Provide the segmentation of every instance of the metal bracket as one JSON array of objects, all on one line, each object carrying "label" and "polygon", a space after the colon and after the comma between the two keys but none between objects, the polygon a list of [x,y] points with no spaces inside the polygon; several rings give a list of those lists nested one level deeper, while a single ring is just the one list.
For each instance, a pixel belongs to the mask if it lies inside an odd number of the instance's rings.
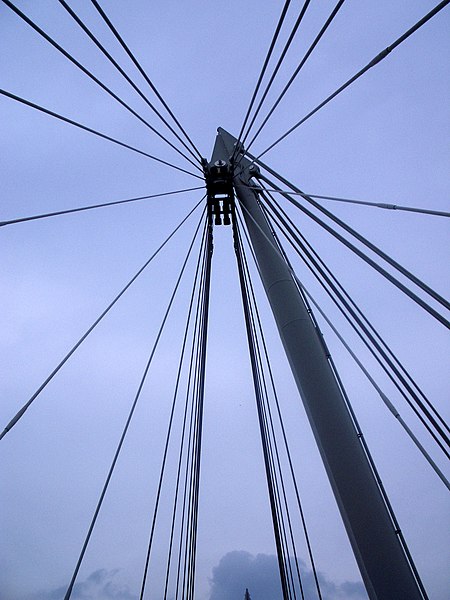
[{"label": "metal bracket", "polygon": [[214,217],[214,225],[230,225],[230,218],[232,203],[234,202],[233,179],[233,175],[230,161],[222,159],[217,159],[203,165],[204,169],[207,193],[208,207]]},{"label": "metal bracket", "polygon": [[219,126],[217,133],[211,161],[203,160],[203,167],[207,191],[208,207],[214,217],[214,225],[230,225],[230,218],[234,204],[234,180],[238,177],[241,182],[248,185],[252,177],[257,177],[259,173],[259,167],[245,158],[242,144],[237,148],[238,140]]}]

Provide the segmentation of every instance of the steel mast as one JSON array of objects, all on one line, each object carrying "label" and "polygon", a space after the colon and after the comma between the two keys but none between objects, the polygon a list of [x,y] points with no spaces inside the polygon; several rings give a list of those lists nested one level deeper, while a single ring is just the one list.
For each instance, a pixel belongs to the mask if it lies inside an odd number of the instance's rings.
[{"label": "steel mast", "polygon": [[[276,241],[258,202],[256,190],[251,189],[250,180],[259,170],[245,158],[243,148],[236,149],[237,139],[219,127],[211,162],[205,166],[206,180],[209,187],[209,202],[215,202],[216,224],[220,224],[222,212],[225,225],[229,223],[228,208],[231,184],[240,202],[263,283],[291,369],[307,414],[368,595],[371,600],[419,600],[424,598],[401,543],[345,402],[341,391],[329,364],[326,350],[321,335],[310,316],[288,265],[278,249]],[[235,167],[231,160],[232,156],[237,159]]]}]

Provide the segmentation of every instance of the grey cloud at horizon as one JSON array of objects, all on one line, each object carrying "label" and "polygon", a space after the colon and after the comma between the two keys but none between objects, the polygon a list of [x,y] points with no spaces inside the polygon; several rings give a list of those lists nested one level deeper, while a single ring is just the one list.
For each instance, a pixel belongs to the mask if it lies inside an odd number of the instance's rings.
[{"label": "grey cloud at horizon", "polygon": [[[213,568],[213,576],[210,582],[211,586],[211,594],[208,600],[243,600],[246,588],[248,588],[252,600],[282,600],[282,593],[280,584],[277,559],[275,555],[257,554],[256,556],[244,551],[232,551],[223,556],[218,565]],[[340,584],[335,583],[319,572],[318,577],[323,600],[367,600],[367,595],[361,582],[346,581]],[[317,598],[317,592],[312,572],[300,558],[299,565],[305,598]]]},{"label": "grey cloud at horizon", "polygon": [[[131,593],[128,585],[118,582],[116,575],[121,571],[118,569],[111,570],[99,569],[91,573],[84,581],[75,583],[71,596],[71,600],[137,600],[137,595]],[[64,597],[67,590],[67,586],[63,586],[52,590],[42,591],[27,596],[22,600],[60,600]]]},{"label": "grey cloud at horizon", "polygon": [[[275,555],[259,554],[255,556],[248,552],[235,550],[224,555],[213,569],[210,581],[210,594],[208,600],[243,600],[246,587],[249,590],[252,600],[282,600],[282,594],[279,580],[278,563]],[[99,569],[93,572],[82,581],[76,583],[71,596],[71,600],[137,600],[138,595],[132,592],[128,585],[120,581],[120,569],[109,570]],[[347,581],[338,585],[319,572],[319,579],[323,600],[368,600],[362,583]],[[303,561],[299,560],[302,582],[305,598],[317,598],[313,574]],[[52,590],[44,590],[28,595],[20,600],[62,600],[68,587],[60,587]]]}]

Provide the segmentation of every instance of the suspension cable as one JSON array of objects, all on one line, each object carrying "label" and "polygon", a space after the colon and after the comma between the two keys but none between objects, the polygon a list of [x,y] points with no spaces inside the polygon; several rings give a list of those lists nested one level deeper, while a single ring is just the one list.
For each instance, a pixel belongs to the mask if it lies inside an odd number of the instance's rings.
[{"label": "suspension cable", "polygon": [[201,171],[200,167],[159,132],[146,120],[141,116],[128,104],[123,100],[101,81],[90,71],[77,60],[68,52],[28,17],[9,0],[2,0],[3,2],[47,41],[77,67],[127,110],[154,133],[175,150],[179,154],[185,158],[190,164]]},{"label": "suspension cable", "polygon": [[[354,329],[393,382],[411,407],[446,455],[450,458],[450,456],[426,422],[411,402],[409,398],[391,375],[367,341],[349,317],[350,314],[354,320],[362,330],[373,346],[381,355],[389,367],[394,373],[435,428],[439,433],[445,442],[449,444],[448,437],[412,389],[362,321],[347,301],[329,276],[325,272],[323,265],[323,261],[320,261],[322,268],[318,263],[316,259],[312,256],[311,248],[308,243],[309,251],[303,242],[307,242],[304,238],[298,231],[295,233],[282,217],[278,213],[277,217],[282,224],[285,229],[290,233],[285,236],[297,252],[296,243],[301,250],[299,254],[321,284],[347,320]],[[343,309],[331,293],[329,287],[344,306]],[[447,428],[445,423],[434,408],[434,411]],[[314,270],[305,259],[307,258],[314,266]],[[323,279],[324,283],[316,273],[316,269]],[[276,212],[272,205],[271,209]],[[295,240],[294,244],[291,240]],[[348,293],[344,293],[348,297]],[[329,286],[328,288],[324,282]],[[427,401],[430,406],[432,405]]]},{"label": "suspension cable", "polygon": [[268,442],[264,425],[264,419],[262,409],[262,401],[259,377],[257,363],[256,351],[251,324],[249,299],[246,291],[242,257],[237,235],[235,218],[233,218],[233,232],[235,240],[235,250],[237,261],[242,300],[247,334],[251,366],[254,385],[261,439],[271,511],[279,567],[280,577],[283,595],[284,600],[289,599],[289,589],[285,569],[285,564],[281,538],[280,525],[278,521],[274,485],[271,474]]},{"label": "suspension cable", "polygon": [[235,152],[237,151],[241,139],[259,90],[270,59],[283,24],[291,0],[285,0],[282,11],[280,16],[267,53],[260,73],[249,105],[240,131],[238,137]]},{"label": "suspension cable", "polygon": [[[328,200],[366,206],[392,210],[407,211],[435,216],[450,217],[450,212],[441,211],[430,209],[416,207],[412,207],[388,203],[382,203],[365,201],[361,200],[344,198],[332,196],[328,196],[312,194],[308,194],[301,192],[294,192],[290,190],[283,190],[284,193],[288,193],[292,195],[307,196],[311,198]],[[266,191],[271,192],[279,193],[280,189],[266,189]],[[257,190],[260,189],[256,186],[249,188]]]},{"label": "suspension cable", "polygon": [[398,410],[380,387],[364,365],[346,341],[342,335],[308,290],[297,279],[297,282],[303,292],[316,309],[355,362],[376,391],[385,405],[398,421],[432,468],[450,492],[450,483],[421,443],[401,416]]},{"label": "suspension cable", "polygon": [[178,289],[203,219],[203,213],[196,228],[178,277],[171,296],[152,349],[141,379],[130,411],[118,445],[115,454],[98,502],[81,551],[69,585],[63,600],[69,600],[88,545],[99,513],[119,456],[126,435],[138,401],[140,396],[155,353],[166,323]]},{"label": "suspension cable", "polygon": [[[439,439],[422,416],[417,410],[405,393],[383,363],[379,359],[364,337],[349,318],[345,310],[343,310],[321,281],[319,281],[330,296],[344,316],[374,356],[388,376],[414,411],[425,427],[446,456],[450,458],[450,455]],[[371,341],[381,353],[381,351],[362,324],[359,321],[358,323],[365,333],[371,340]],[[248,211],[244,205],[243,207],[249,216],[249,218],[255,223],[258,228],[259,226]],[[291,271],[292,276],[296,281],[296,277],[295,273]],[[347,308],[351,313],[351,310],[348,306]],[[397,375],[400,380],[402,376]],[[392,365],[389,362],[389,365],[392,369]],[[276,252],[281,252],[278,248]],[[273,241],[269,242],[273,245]]]},{"label": "suspension cable", "polygon": [[[442,472],[411,430],[402,418],[397,410],[375,381],[363,364],[353,351],[314,298],[300,281],[293,270],[289,260],[279,241],[276,233],[271,224],[265,207],[261,205],[279,249],[286,261],[293,277],[302,295],[308,296],[304,300],[308,306],[308,298],[314,305],[324,319],[357,364],[378,393],[386,406],[403,427],[409,436],[447,488],[450,489],[450,484]],[[384,342],[377,332],[332,273],[304,237],[297,231],[305,245],[316,257],[318,261],[331,277],[367,324],[377,336],[394,358],[395,356]],[[329,360],[338,380],[341,380],[330,353]],[[257,269],[258,267],[254,254],[246,233],[247,241],[251,249]],[[436,410],[435,413],[441,420],[444,426],[448,429],[447,425]],[[279,226],[288,241],[290,241],[286,232]],[[406,375],[409,375],[398,360],[397,364],[402,367]],[[425,397],[429,406],[435,410],[432,404]],[[352,414],[354,412],[349,403],[349,409]],[[311,317],[315,320],[312,311],[310,311]],[[367,453],[371,459],[369,450],[367,448]],[[354,418],[356,425],[357,423],[356,416]],[[375,466],[373,471],[377,472]],[[344,395],[346,395],[344,388],[343,390]]]},{"label": "suspension cable", "polygon": [[345,0],[338,0],[338,1],[325,23],[310,46],[289,80],[264,119],[253,137],[248,144],[247,149],[251,147],[272,115],[291,86],[311,54],[334,19],[342,6]]},{"label": "suspension cable", "polygon": [[30,406],[79,347],[111,309],[146,268],[181,227],[201,204],[205,197],[203,197],[189,212],[151,256],[115,297],[101,314],[88,329],[79,339],[45,380],[17,413],[5,427],[3,431],[0,435],[0,440],[5,436],[7,432],[13,428]]},{"label": "suspension cable", "polygon": [[[420,279],[362,235],[349,225],[313,199],[276,172],[266,165],[259,163],[273,175],[304,198],[309,203],[350,234],[356,239],[397,270],[444,307],[450,310],[450,302],[444,298],[429,286],[420,280]],[[299,203],[288,194],[281,191],[279,187],[274,184],[262,174],[261,174],[257,177],[271,185],[299,209],[304,210]]]},{"label": "suspension cable", "polygon": [[[170,570],[171,566],[172,558],[175,524],[177,514],[179,491],[180,482],[185,444],[185,438],[187,421],[189,404],[189,391],[191,387],[195,350],[195,345],[198,338],[197,332],[198,320],[201,304],[201,296],[203,288],[204,268],[200,275],[200,281],[198,287],[195,312],[195,321],[193,327],[186,391],[182,428],[178,456],[178,462],[174,498],[172,510],[172,515],[166,571],[164,594],[164,600],[167,600]],[[202,265],[204,265],[207,245],[205,236],[202,253]],[[180,540],[183,532],[183,527],[181,525]],[[198,269],[195,278],[195,282],[198,278]],[[187,454],[190,453],[188,448]]]},{"label": "suspension cable", "polygon": [[203,179],[202,177],[173,164],[130,145],[105,134],[53,111],[14,94],[3,89],[0,89],[0,94],[5,96],[11,99],[35,109],[90,133],[133,151],[153,160],[199,179]]},{"label": "suspension cable", "polygon": [[147,83],[158,98],[166,110],[183,134],[197,154],[201,162],[202,156],[170,108],[162,96],[148,76],[126,43],[100,5],[96,0],[90,0],[104,21],[141,74]]},{"label": "suspension cable", "polygon": [[[360,324],[364,323],[368,330],[380,344],[387,354],[382,353],[383,357],[388,360],[387,355],[394,362],[403,374],[422,397],[425,402],[448,432],[450,433],[450,429],[443,418],[438,412],[430,401],[398,359],[395,354],[389,347],[339,281],[300,231],[296,225],[270,193],[267,195],[273,200],[270,203],[264,195],[268,206],[289,233],[301,246],[305,256],[309,257],[312,262],[325,279],[325,273],[330,286],[337,293],[339,292],[346,301],[345,305],[347,311],[354,310],[356,315],[361,319]],[[416,397],[414,391],[409,386],[401,377],[391,363],[389,363],[397,375],[411,394]]]},{"label": "suspension cable", "polygon": [[8,225],[31,221],[50,217],[64,215],[72,213],[76,213],[89,210],[134,202],[142,200],[184,193],[203,189],[203,185],[198,187],[190,188],[168,192],[149,195],[114,201],[105,203],[97,204],[58,211],[36,215],[18,218],[5,221],[0,221],[0,227]]},{"label": "suspension cable", "polygon": [[186,530],[187,534],[184,555],[183,600],[189,600],[194,599],[196,559],[198,512],[203,424],[203,414],[207,339],[209,308],[210,286],[211,279],[212,239],[212,216],[209,212],[208,217],[207,248],[205,255],[203,283],[199,333],[197,346],[195,375],[193,389],[193,432],[190,457],[190,481],[188,498],[187,525]]},{"label": "suspension cable", "polygon": [[292,42],[303,19],[303,17],[310,3],[310,0],[305,0],[305,1],[288,38],[271,76],[268,82],[256,109],[242,142],[244,144],[258,115],[276,76],[283,62],[289,48]]},{"label": "suspension cable", "polygon": [[257,157],[260,158],[272,149],[322,108],[363,75],[370,69],[382,61],[393,50],[408,38],[427,22],[434,16],[449,4],[450,0],[443,0],[433,9],[428,13],[413,26],[377,55],[360,70],[317,106],[281,136],[277,139],[260,154]]},{"label": "suspension cable", "polygon": [[[281,194],[293,204],[361,258],[407,295],[436,319],[442,323],[445,327],[450,328],[450,322],[433,308],[382,267],[318,217],[302,205],[289,195],[279,190]],[[302,193],[302,197],[350,234],[380,257],[428,294],[445,308],[450,309],[450,303],[430,287],[367,239],[347,224],[307,195]],[[273,187],[280,189],[275,184],[263,175],[258,175],[259,178],[268,183]],[[293,188],[298,192],[302,191],[285,180],[281,176],[275,175]]]},{"label": "suspension cable", "polygon": [[[249,293],[252,318],[252,325],[255,332],[255,339],[258,352],[258,357],[261,373],[261,380],[263,384],[272,439],[275,440],[275,431],[268,396],[267,385],[264,378],[263,363],[259,346],[258,337],[260,338],[265,360],[267,366],[271,388],[276,405],[278,418],[283,436],[284,445],[290,468],[291,477],[296,491],[300,514],[304,530],[308,544],[309,540],[301,504],[295,475],[293,467],[277,393],[271,367],[259,312],[248,265],[241,239],[240,231],[241,227],[237,227],[242,253],[246,284]],[[293,550],[295,564],[300,593],[303,600],[304,600],[304,591],[290,516],[288,506],[278,449],[275,442],[274,446],[277,468],[279,473],[284,505],[286,508],[286,512],[291,543]],[[237,212],[238,218],[238,222],[242,225],[242,220]],[[294,584],[292,583],[294,598],[296,597]],[[244,226],[243,229],[248,243],[247,233]],[[312,560],[313,570],[315,572],[314,560]],[[250,244],[250,248],[253,256],[253,250]],[[321,599],[320,590],[319,591],[319,599]]]},{"label": "suspension cable", "polygon": [[204,250],[205,233],[207,229],[207,219],[205,219],[205,224],[202,237],[203,241],[200,247],[188,311],[180,355],[176,379],[168,425],[158,483],[150,532],[140,594],[141,600],[143,597],[147,578],[151,552],[153,543],[155,528],[158,512],[163,481],[172,429],[173,421],[178,394],[188,335],[191,319],[192,311],[197,283],[202,257]]},{"label": "suspension cable", "polygon": [[[274,377],[269,358],[268,350],[263,333],[262,326],[258,310],[256,312],[257,320],[263,349],[267,366],[272,389],[274,394],[275,403],[282,433],[284,445],[294,488],[306,543],[316,588],[319,600],[322,600],[322,596],[313,552],[302,503],[288,442],[280,407],[278,396],[275,385]],[[237,212],[241,228],[243,229],[247,244],[251,251],[254,264],[259,273],[259,267],[245,227],[239,214]],[[249,286],[254,303],[256,307],[256,301],[250,276],[248,277]],[[246,265],[245,255],[244,253],[244,260]]]},{"label": "suspension cable", "polygon": [[[197,162],[199,160],[192,150],[173,128],[153,104],[152,104],[141,90],[127,74],[119,64],[100,42],[97,38],[65,0],[58,0],[59,2],[93,42],[113,65],[122,76],[133,88],[150,108],[166,126]],[[158,133],[159,136],[166,141],[166,139]]]},{"label": "suspension cable", "polygon": [[[184,585],[186,574],[186,557],[188,541],[188,530],[187,521],[190,514],[190,509],[188,505],[190,502],[190,494],[192,487],[189,482],[192,480],[192,454],[195,426],[195,415],[196,411],[195,402],[195,390],[198,373],[200,338],[202,315],[202,300],[204,296],[204,286],[207,258],[205,245],[205,252],[203,258],[203,264],[199,288],[195,321],[192,340],[191,354],[186,395],[182,442],[183,444],[186,419],[189,402],[190,408],[188,439],[186,453],[186,463],[183,487],[182,510],[180,528],[180,535],[178,551],[175,600],[178,600],[180,585]],[[177,484],[178,485],[181,470],[183,454],[183,445],[180,444],[180,451],[178,467]],[[184,567],[183,584],[181,581],[181,572],[183,545],[187,546],[184,556]],[[174,521],[176,517],[176,505],[174,504],[172,523],[172,538],[173,534]]]}]

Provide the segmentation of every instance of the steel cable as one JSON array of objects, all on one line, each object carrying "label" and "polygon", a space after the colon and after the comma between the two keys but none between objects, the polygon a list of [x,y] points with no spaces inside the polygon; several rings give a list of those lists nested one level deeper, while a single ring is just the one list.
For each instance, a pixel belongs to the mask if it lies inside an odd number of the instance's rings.
[{"label": "steel cable", "polygon": [[[422,411],[445,442],[449,444],[448,437],[405,380],[404,378],[389,358],[348,302],[345,299],[336,286],[313,257],[311,252],[302,241],[305,239],[291,228],[280,215],[277,215],[278,222],[282,224],[281,230],[285,230],[289,233],[285,236],[302,258],[324,288],[338,307],[344,316],[360,337],[413,410],[446,455],[450,458],[449,454],[428,424],[413,405],[411,400],[405,392],[393,378],[386,366],[379,359],[373,348],[379,352],[388,366],[394,373]],[[372,348],[355,324],[349,319],[350,314],[373,346]],[[344,308],[337,302],[333,294],[342,302]],[[315,269],[311,268],[306,260],[307,257]],[[316,274],[315,268],[325,283]],[[296,245],[300,248],[301,252],[298,252]]]},{"label": "steel cable", "polygon": [[88,69],[77,60],[50,36],[45,32],[19,9],[9,0],[2,0],[3,2],[47,41],[93,81],[120,104],[141,122],[164,141],[173,149],[187,160],[193,166],[201,171],[200,167],[195,163],[159,132],[146,120],[106,85],[101,81]]},{"label": "steel cable", "polygon": [[0,440],[4,437],[9,430],[17,423],[35,400],[74,353],[118,301],[169,241],[204,200],[203,197],[177,226],[152,255],[122,289],[115,297],[101,314],[68,352],[56,367],[39,387],[31,397],[16,414],[6,426],[0,436]]},{"label": "steel cable", "polygon": [[[152,104],[141,90],[127,74],[124,70],[100,42],[96,36],[92,32],[68,4],[65,0],[58,0],[59,2],[93,42],[113,65],[122,76],[132,87],[150,108],[185,148],[198,163],[200,161],[191,149],[173,128],[153,104]],[[156,134],[171,145],[166,138],[159,133]],[[191,162],[194,166],[198,167],[199,166]]]},{"label": "steel cable", "polygon": [[[293,204],[317,223],[382,275],[436,319],[442,323],[446,328],[450,328],[450,323],[447,319],[398,280],[377,263],[365,254],[339,233],[302,205],[289,195],[279,190],[281,194]],[[434,290],[376,246],[342,220],[316,202],[305,194],[301,196],[310,203],[317,209],[337,224],[393,267],[427,293],[444,307],[450,310],[450,303]],[[263,175],[258,175],[259,178],[267,182],[273,187],[278,188],[275,184]],[[288,185],[293,187],[295,191],[302,192],[298,188],[288,183]],[[275,175],[280,179],[287,183],[281,176]]]},{"label": "steel cable", "polygon": [[111,206],[125,204],[140,201],[146,199],[150,199],[184,193],[203,189],[203,185],[196,187],[155,194],[114,201],[69,209],[24,217],[4,221],[0,221],[0,227],[9,225],[63,215]]},{"label": "steel cable", "polygon": [[197,154],[201,162],[202,156],[174,114],[144,70],[126,43],[100,5],[96,0],[90,0],[104,21],[141,74],[147,83],[158,98],[166,110],[183,134]]},{"label": "steel cable", "polygon": [[449,4],[450,0],[444,0],[428,13],[413,26],[391,44],[378,54],[353,76],[349,79],[334,92],[318,105],[304,117],[278,138],[257,157],[260,158],[272,149],[322,108],[363,75],[370,69],[382,61],[393,50],[414,33],[434,16]]},{"label": "steel cable", "polygon": [[343,4],[345,0],[338,0],[338,1],[325,23],[310,46],[297,67],[273,105],[262,122],[251,140],[248,144],[247,149],[251,147],[263,129],[274,112],[289,89],[297,77],[299,73],[326,31],[333,21]]},{"label": "steel cable", "polygon": [[236,149],[238,148],[246,125],[248,120],[265,73],[270,59],[283,24],[291,0],[285,0],[282,11],[280,16],[268,50],[261,70],[247,111],[237,139]]},{"label": "steel cable", "polygon": [[[416,390],[445,429],[450,433],[450,428],[442,417],[412,377],[397,358],[395,354],[389,347],[377,331],[359,308],[345,289],[320,257],[313,247],[309,243],[292,220],[266,188],[265,191],[272,200],[272,205],[269,201],[268,205],[275,214],[279,220],[281,218],[284,225],[288,222],[290,225],[290,232],[294,231],[299,240],[304,244],[308,251],[308,255],[314,256],[316,261],[341,293],[348,303],[354,309],[373,335],[384,349],[391,359],[397,366],[410,383]],[[414,391],[405,383],[410,393],[417,398]]]},{"label": "steel cable", "polygon": [[[296,496],[297,504],[307,547],[308,554],[314,579],[315,585],[319,600],[322,600],[322,596],[311,543],[299,490],[287,437],[275,384],[274,377],[269,357],[259,313],[256,311],[258,326],[260,332],[260,336],[272,389],[274,394],[275,404],[281,429],[283,440],[292,480]],[[247,232],[239,215],[239,219],[247,242],[252,254],[254,264],[259,272],[257,261]],[[254,304],[256,304],[251,278],[249,276],[250,288]]]},{"label": "steel cable", "polygon": [[[153,515],[150,532],[141,587],[140,598],[142,599],[144,595],[148,572],[151,552],[153,543],[154,535],[160,500],[163,481],[173,422],[174,415],[180,382],[191,316],[197,282],[202,256],[204,250],[202,242],[199,252],[192,290],[190,298],[188,311],[181,349],[172,402],[168,425],[158,483]],[[202,237],[204,240],[207,223],[205,218],[205,225]]]},{"label": "steel cable", "polygon": [[197,175],[180,167],[148,153],[96,130],[53,111],[14,94],[3,89],[0,89],[0,94],[18,102],[28,106],[62,121],[70,124],[78,128],[93,134],[103,139],[105,139],[130,150],[165,165],[184,173],[202,180],[204,178],[199,175]]},{"label": "steel cable", "polygon": [[149,357],[147,362],[128,416],[117,447],[104,485],[86,536],[76,565],[69,585],[63,600],[69,600],[88,545],[99,513],[119,456],[135,410],[145,382],[154,356],[166,323],[177,292],[194,244],[203,219],[203,214],[196,228],[178,277],[164,315]]}]

